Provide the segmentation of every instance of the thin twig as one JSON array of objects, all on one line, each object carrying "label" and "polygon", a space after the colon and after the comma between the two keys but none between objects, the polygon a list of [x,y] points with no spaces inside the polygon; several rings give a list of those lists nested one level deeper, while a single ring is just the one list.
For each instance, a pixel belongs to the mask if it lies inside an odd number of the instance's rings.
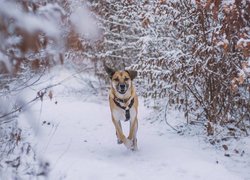
[{"label": "thin twig", "polygon": [[168,103],[167,103],[165,107],[164,113],[165,121],[166,124],[178,133],[180,132],[180,131],[171,125],[169,123],[167,119],[167,115]]},{"label": "thin twig", "polygon": [[[0,116],[0,120],[4,118],[14,114],[15,113],[20,111],[26,107],[30,104],[34,102],[39,99],[42,101],[43,100],[43,96],[47,93],[47,90],[53,87],[55,87],[62,84],[63,83],[75,77],[75,75],[82,73],[82,72],[86,70],[85,69],[78,71],[75,73],[69,76],[57,83],[53,84],[41,89],[41,90],[38,91],[37,96],[28,102],[9,112],[5,114]],[[39,76],[39,77],[33,84],[39,81],[40,80],[42,76]],[[0,125],[5,123],[6,122],[1,122]],[[28,86],[29,87],[32,85]]]}]

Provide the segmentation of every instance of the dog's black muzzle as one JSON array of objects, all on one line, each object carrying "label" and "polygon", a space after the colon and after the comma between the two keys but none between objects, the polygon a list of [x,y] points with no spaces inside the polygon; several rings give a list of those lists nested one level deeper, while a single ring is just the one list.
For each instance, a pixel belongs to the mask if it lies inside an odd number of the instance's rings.
[{"label": "dog's black muzzle", "polygon": [[120,94],[125,94],[127,90],[127,85],[124,83],[120,83],[122,84],[118,84],[117,89]]}]

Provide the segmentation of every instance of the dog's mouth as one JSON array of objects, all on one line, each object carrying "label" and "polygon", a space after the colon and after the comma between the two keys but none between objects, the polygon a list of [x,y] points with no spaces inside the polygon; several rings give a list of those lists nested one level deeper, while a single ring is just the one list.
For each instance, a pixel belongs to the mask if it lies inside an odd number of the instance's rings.
[{"label": "dog's mouth", "polygon": [[125,94],[127,90],[123,89],[122,90],[118,90],[119,93],[121,94]]}]

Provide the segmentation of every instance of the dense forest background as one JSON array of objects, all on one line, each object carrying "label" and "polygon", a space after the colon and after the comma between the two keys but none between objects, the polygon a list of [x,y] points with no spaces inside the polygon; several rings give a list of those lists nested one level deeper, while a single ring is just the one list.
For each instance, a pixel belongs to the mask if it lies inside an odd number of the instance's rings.
[{"label": "dense forest background", "polygon": [[[117,69],[133,69],[139,72],[136,84],[139,95],[143,97],[145,105],[155,110],[154,121],[167,121],[166,115],[169,109],[176,109],[183,113],[186,123],[172,128],[179,133],[183,133],[188,129],[197,130],[207,136],[212,145],[222,140],[235,139],[249,135],[250,125],[250,0],[176,0],[172,1],[164,0],[127,0],[117,1],[107,0],[103,1],[93,0],[84,1],[58,0],[44,0],[40,1],[32,0],[14,0],[8,1],[0,0],[0,145],[0,173],[2,167],[19,168],[24,160],[26,164],[25,169],[35,176],[46,176],[48,172],[48,162],[36,159],[30,143],[21,141],[22,131],[18,126],[18,114],[23,111],[29,111],[29,107],[36,101],[42,101],[44,96],[52,96],[51,88],[57,86],[60,82],[44,87],[37,92],[37,96],[32,99],[26,99],[20,92],[25,89],[41,83],[42,77],[56,66],[66,66],[77,74],[88,73],[99,79],[99,84],[95,84],[89,79],[81,79],[87,81],[93,93],[100,95],[107,90],[108,79],[103,68],[103,62]],[[28,164],[32,161],[37,164],[35,168]],[[21,152],[17,155],[12,156],[15,151]]]}]

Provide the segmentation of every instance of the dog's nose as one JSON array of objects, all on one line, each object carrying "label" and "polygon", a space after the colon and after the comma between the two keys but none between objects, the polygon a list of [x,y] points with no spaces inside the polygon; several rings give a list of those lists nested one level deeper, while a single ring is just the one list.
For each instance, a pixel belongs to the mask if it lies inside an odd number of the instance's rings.
[{"label": "dog's nose", "polygon": [[125,89],[125,84],[120,84],[120,88],[123,89]]}]

